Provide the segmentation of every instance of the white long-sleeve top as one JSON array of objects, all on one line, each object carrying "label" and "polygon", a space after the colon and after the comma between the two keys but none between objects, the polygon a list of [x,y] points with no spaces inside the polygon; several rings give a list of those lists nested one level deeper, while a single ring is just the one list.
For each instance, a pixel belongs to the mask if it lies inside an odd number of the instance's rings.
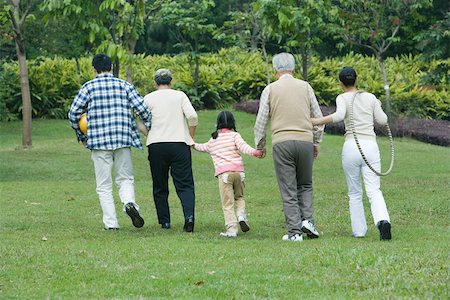
[{"label": "white long-sleeve top", "polygon": [[189,99],[184,92],[171,89],[160,89],[148,94],[144,98],[144,102],[149,108],[152,114],[152,125],[147,137],[146,145],[162,142],[183,142],[189,145],[193,145],[194,142],[191,136],[190,137],[188,126],[197,126],[198,122],[198,116]]},{"label": "white long-sleeve top", "polygon": [[[380,101],[372,93],[364,92],[357,95],[353,104],[353,116],[356,135],[361,139],[369,139],[376,140],[376,135],[374,131],[374,123],[381,125],[387,124],[387,116],[382,109]],[[344,120],[345,130],[346,128],[345,139],[353,139],[350,122],[350,118],[349,118],[352,100],[356,92],[345,92],[345,93],[338,95],[336,99],[336,112],[331,115],[334,124],[335,123]]]}]

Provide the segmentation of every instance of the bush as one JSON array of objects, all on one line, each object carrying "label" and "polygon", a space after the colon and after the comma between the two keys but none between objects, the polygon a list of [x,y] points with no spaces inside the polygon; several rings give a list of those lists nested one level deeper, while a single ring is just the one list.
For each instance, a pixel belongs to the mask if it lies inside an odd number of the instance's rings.
[{"label": "bush", "polygon": [[19,72],[19,68],[17,63],[4,63],[1,68],[0,77],[0,120],[5,121],[10,121],[17,120],[22,107],[21,92]]},{"label": "bush", "polygon": [[[393,58],[389,58],[385,60],[391,95],[392,108],[395,114],[400,117],[411,117],[450,120],[450,110],[449,79],[448,72],[450,64],[450,60],[437,60],[430,62],[423,61],[420,56],[402,56]],[[316,58],[313,59],[309,74],[309,80],[321,105],[330,106],[334,105],[336,95],[341,93],[338,80],[338,72],[345,66],[353,66],[358,74],[358,88],[369,91],[377,96],[380,100],[385,101],[384,85],[381,75],[379,64],[374,57],[365,57],[359,54],[350,54],[343,57],[327,59],[320,61]],[[431,84],[424,86],[424,82]]]},{"label": "bush", "polygon": [[[394,118],[392,122],[390,122],[390,128],[393,136],[398,137],[410,137],[431,144],[443,146],[450,146],[450,121],[442,120],[435,120],[412,118],[406,118]],[[234,106],[236,110],[253,114],[257,114],[259,107],[259,100],[252,100],[239,103]],[[344,122],[339,122],[326,125],[325,128],[325,132],[332,134],[344,134],[345,132]],[[321,109],[324,116],[334,113],[336,111],[336,107],[321,106]],[[386,130],[377,126],[375,129],[377,135],[386,135]]]},{"label": "bush", "polygon": [[[236,48],[221,49],[216,53],[200,55],[198,90],[194,89],[192,58],[185,54],[173,56],[163,55],[146,56],[137,54],[127,63],[133,65],[133,82],[140,93],[144,95],[154,90],[153,75],[158,68],[168,68],[173,72],[173,86],[187,93],[196,108],[221,108],[244,100],[258,99],[267,81],[264,61],[261,53],[244,51]],[[450,120],[449,69],[450,59],[427,62],[422,61],[420,56],[402,56],[387,59],[386,64],[394,113],[400,117],[409,117]],[[91,58],[83,58],[78,60],[57,58],[40,58],[28,61],[33,111],[33,117],[48,118],[65,118],[69,106],[81,85],[94,77],[91,65]],[[372,92],[383,101],[384,97],[383,83],[376,58],[354,54],[350,54],[343,57],[320,60],[316,57],[312,57],[311,66],[309,70],[309,80],[321,105],[329,106],[334,105],[336,95],[340,93],[337,77],[338,71],[345,66],[352,66],[358,71],[358,87]],[[3,63],[0,68],[0,120],[13,120],[20,118],[21,106],[21,93],[18,66],[16,62]],[[127,64],[122,64],[119,78],[126,78]]]}]

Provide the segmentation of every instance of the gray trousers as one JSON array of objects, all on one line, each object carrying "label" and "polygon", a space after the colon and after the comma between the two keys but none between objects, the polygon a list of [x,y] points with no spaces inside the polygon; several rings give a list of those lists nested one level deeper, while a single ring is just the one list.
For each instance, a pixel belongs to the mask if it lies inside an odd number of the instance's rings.
[{"label": "gray trousers", "polygon": [[314,153],[313,143],[304,141],[290,140],[273,145],[273,157],[276,175],[282,200],[288,234],[292,235],[296,233],[301,233],[301,224],[302,220],[309,220],[314,223],[313,217],[312,178],[313,157]]}]

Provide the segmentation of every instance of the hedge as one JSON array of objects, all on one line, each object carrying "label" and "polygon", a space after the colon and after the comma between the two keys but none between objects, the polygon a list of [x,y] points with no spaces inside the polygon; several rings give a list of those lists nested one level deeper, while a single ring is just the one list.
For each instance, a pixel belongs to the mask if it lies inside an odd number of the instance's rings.
[{"label": "hedge", "polygon": [[[154,90],[152,75],[159,68],[169,68],[174,74],[174,87],[187,93],[196,108],[219,108],[228,106],[244,100],[258,99],[267,81],[264,60],[259,52],[248,52],[235,48],[223,49],[216,53],[202,54],[200,58],[200,70],[197,95],[194,90],[193,67],[188,55],[179,55],[175,56],[161,55],[147,56],[135,55],[132,62],[133,70],[133,82],[142,96]],[[402,56],[387,59],[386,63],[394,113],[400,116],[434,119],[450,120],[449,71],[450,59],[430,62],[423,61],[420,56]],[[28,61],[33,111],[33,118],[64,118],[73,98],[83,83],[93,78],[94,74],[91,65],[91,57],[82,58],[77,61],[73,59],[57,58],[41,58]],[[368,90],[384,101],[383,83],[376,58],[355,54],[351,54],[343,57],[324,59],[312,58],[309,74],[309,81],[315,91],[321,105],[333,105],[336,97],[340,92],[337,80],[337,73],[343,66],[353,66],[357,70],[359,88]],[[14,62],[2,62],[0,69],[0,121],[20,119],[21,105],[21,95],[18,64]],[[120,78],[125,78],[126,65],[122,64]]]},{"label": "hedge", "polygon": [[[397,117],[390,121],[390,128],[393,136],[398,137],[410,137],[431,144],[443,146],[450,146],[450,121],[442,120],[436,120],[402,117]],[[244,101],[236,104],[234,109],[253,114],[257,114],[259,106],[259,100],[254,100],[252,101]],[[325,132],[332,134],[344,134],[345,132],[344,122],[340,122],[333,124],[329,124],[325,126]],[[336,107],[332,106],[321,106],[322,115],[328,115],[336,111]],[[386,135],[386,130],[377,126],[375,129],[378,135]]]}]

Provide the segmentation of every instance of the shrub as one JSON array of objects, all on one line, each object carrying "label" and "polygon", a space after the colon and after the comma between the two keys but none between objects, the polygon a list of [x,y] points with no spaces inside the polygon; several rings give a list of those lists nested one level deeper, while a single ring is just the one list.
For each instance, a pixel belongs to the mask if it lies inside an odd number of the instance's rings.
[{"label": "shrub", "polygon": [[21,99],[21,92],[19,72],[19,67],[17,63],[4,63],[1,68],[0,77],[0,120],[6,121],[10,121],[17,120],[21,109],[22,100]]},{"label": "shrub", "polygon": [[[187,93],[196,108],[221,108],[244,100],[258,99],[267,81],[264,61],[260,53],[244,51],[236,48],[221,49],[216,53],[200,55],[198,90],[194,89],[193,72],[194,68],[187,54],[173,56],[163,55],[144,56],[136,54],[129,63],[133,68],[133,82],[140,93],[144,95],[154,90],[153,75],[158,68],[169,68],[173,74],[173,86]],[[392,106],[395,114],[401,117],[433,118],[437,119],[450,120],[450,106],[448,69],[450,64],[450,59],[427,62],[422,61],[420,56],[402,56],[386,59],[387,75],[391,89]],[[65,118],[69,106],[81,85],[94,77],[90,57],[77,60],[68,60],[60,58],[40,58],[28,61],[33,111],[33,117],[50,118]],[[345,66],[352,66],[358,71],[358,87],[374,93],[380,100],[384,100],[383,83],[378,63],[375,58],[352,53],[343,57],[320,60],[316,57],[312,57],[309,78],[311,84],[321,105],[329,106],[334,105],[336,95],[340,93],[337,76],[340,69]],[[21,93],[18,67],[16,62],[3,62],[0,69],[0,120],[13,120],[19,118],[21,109]],[[120,78],[126,78],[127,64],[122,64],[120,70]]]},{"label": "shrub", "polygon": [[[390,122],[390,128],[393,136],[400,137],[410,137],[431,144],[443,146],[450,146],[450,121],[442,120],[435,120],[412,118],[394,118],[392,122]],[[259,107],[259,100],[252,100],[239,103],[234,106],[236,110],[253,114],[257,114]],[[325,128],[325,132],[332,134],[344,134],[345,132],[344,122],[339,122],[326,125]],[[336,111],[336,107],[321,106],[321,109],[324,116],[334,113]],[[386,135],[386,130],[379,127],[375,128],[377,135]]]}]

